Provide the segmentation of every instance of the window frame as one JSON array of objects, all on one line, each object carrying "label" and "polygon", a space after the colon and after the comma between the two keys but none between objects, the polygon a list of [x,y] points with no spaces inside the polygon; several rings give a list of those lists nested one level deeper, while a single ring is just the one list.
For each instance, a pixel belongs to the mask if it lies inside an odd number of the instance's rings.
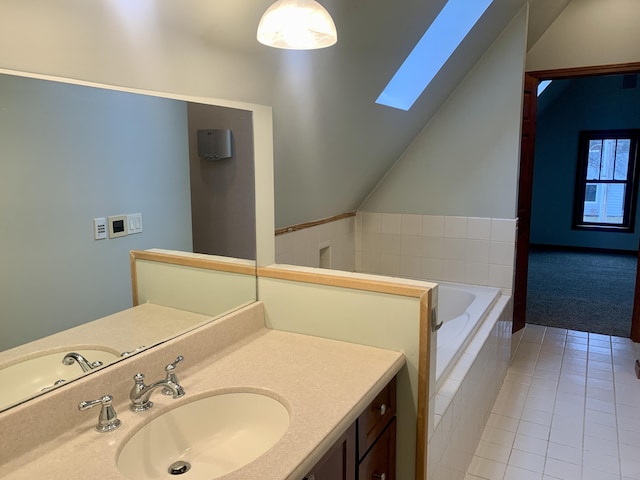
[{"label": "window frame", "polygon": [[[634,233],[638,185],[638,157],[640,138],[640,129],[623,129],[619,130],[588,130],[580,131],[578,149],[577,173],[574,194],[574,212],[572,222],[572,229],[579,230],[630,233]],[[589,144],[591,140],[604,140],[607,139],[630,139],[629,161],[626,181],[617,181],[587,180],[587,175],[589,152]],[[626,184],[624,201],[623,220],[621,224],[615,224],[599,222],[584,222],[584,207],[587,183],[610,184]]]}]

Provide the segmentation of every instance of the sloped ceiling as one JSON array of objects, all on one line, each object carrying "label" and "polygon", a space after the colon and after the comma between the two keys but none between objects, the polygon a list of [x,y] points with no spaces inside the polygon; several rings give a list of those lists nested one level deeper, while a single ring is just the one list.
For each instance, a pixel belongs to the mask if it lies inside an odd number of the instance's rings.
[{"label": "sloped ceiling", "polygon": [[[496,0],[409,113],[374,104],[375,99],[440,10],[446,0],[320,0],[334,18],[339,34],[339,44],[328,49],[308,52],[281,51],[262,46],[254,38],[259,18],[273,0],[108,0],[97,1],[75,0],[3,0],[0,4],[0,67],[138,88],[193,95],[228,98],[273,106],[276,227],[318,219],[356,209],[523,5],[526,0]],[[530,41],[536,40],[569,0],[536,0],[531,3]]]}]

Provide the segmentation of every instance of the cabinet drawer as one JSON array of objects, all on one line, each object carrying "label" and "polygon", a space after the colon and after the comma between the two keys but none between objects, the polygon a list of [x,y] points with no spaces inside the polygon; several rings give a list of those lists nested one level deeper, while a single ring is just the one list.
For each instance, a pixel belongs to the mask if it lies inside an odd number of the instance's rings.
[{"label": "cabinet drawer", "polygon": [[382,432],[391,419],[396,415],[396,378],[394,377],[391,381],[370,404],[359,417],[357,421],[358,433],[358,459],[362,459],[371,446]]},{"label": "cabinet drawer", "polygon": [[395,480],[396,446],[396,421],[394,417],[377,441],[369,451],[361,462],[358,469],[358,480]]}]

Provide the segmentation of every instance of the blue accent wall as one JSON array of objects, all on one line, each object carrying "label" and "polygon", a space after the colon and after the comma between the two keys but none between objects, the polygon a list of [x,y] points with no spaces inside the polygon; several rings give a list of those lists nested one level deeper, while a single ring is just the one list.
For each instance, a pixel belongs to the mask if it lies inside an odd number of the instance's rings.
[{"label": "blue accent wall", "polygon": [[640,235],[640,208],[636,208],[635,228],[633,233],[597,232],[571,229],[572,221],[578,152],[579,131],[584,130],[629,129],[633,128],[640,129],[640,85],[633,89],[622,89],[622,75],[566,80],[555,80],[539,98],[535,151],[533,193],[530,242],[534,244],[568,246],[637,251]]}]

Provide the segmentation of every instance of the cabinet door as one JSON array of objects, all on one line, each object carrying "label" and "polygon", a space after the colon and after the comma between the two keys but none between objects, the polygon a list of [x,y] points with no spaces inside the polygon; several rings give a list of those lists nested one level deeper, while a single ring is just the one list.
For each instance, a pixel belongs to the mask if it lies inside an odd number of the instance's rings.
[{"label": "cabinet door", "polygon": [[358,469],[358,480],[395,480],[396,446],[396,421],[394,417],[391,422],[387,427],[368,452],[361,462]]},{"label": "cabinet door", "polygon": [[345,433],[330,449],[325,455],[311,470],[304,480],[355,480],[356,469],[355,460],[355,422]]}]

